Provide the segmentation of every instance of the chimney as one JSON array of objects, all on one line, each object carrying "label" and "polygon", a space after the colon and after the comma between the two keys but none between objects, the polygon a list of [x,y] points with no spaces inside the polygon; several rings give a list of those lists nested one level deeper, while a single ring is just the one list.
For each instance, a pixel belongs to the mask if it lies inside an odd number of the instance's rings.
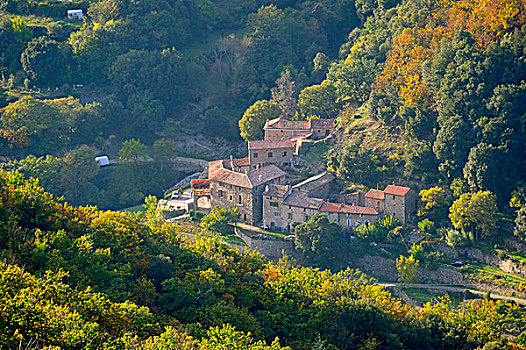
[{"label": "chimney", "polygon": [[259,178],[259,182],[262,182],[263,177],[262,176],[260,173]]},{"label": "chimney", "polygon": [[230,156],[230,161],[231,169],[234,170],[234,166],[233,155]]}]

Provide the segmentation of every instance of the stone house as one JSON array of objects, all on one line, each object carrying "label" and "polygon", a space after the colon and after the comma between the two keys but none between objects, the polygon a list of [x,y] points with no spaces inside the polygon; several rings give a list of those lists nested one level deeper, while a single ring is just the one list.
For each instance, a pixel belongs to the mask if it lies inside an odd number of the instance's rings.
[{"label": "stone house", "polygon": [[284,232],[288,232],[292,231],[295,225],[305,222],[318,212],[323,203],[323,199],[309,197],[307,192],[294,188],[289,185],[277,185],[269,184],[263,193],[263,226],[276,230],[280,230]]},{"label": "stone house", "polygon": [[404,227],[409,222],[410,216],[416,209],[416,201],[417,199],[415,191],[408,187],[392,185],[388,185],[384,191],[384,215],[391,215],[399,220]]},{"label": "stone house", "polygon": [[320,209],[320,212],[324,213],[328,218],[330,222],[335,222],[339,224],[344,228],[348,230],[352,230],[363,224],[369,225],[374,223],[379,219],[380,215],[374,208],[336,203],[328,202],[324,202]]},{"label": "stone house", "polygon": [[405,226],[409,221],[410,216],[416,209],[416,192],[408,187],[392,185],[388,185],[385,190],[371,189],[365,196],[365,206],[375,208],[380,213],[387,215],[391,215],[396,218]]},{"label": "stone house", "polygon": [[372,208],[373,208],[380,213],[384,213],[384,209],[385,195],[383,191],[376,189],[370,189],[365,196],[365,206]]},{"label": "stone house", "polygon": [[326,171],[317,175],[310,177],[303,181],[293,186],[293,188],[307,192],[311,197],[322,198],[327,199],[328,194],[332,192],[335,178],[333,175]]},{"label": "stone house", "polygon": [[262,220],[262,194],[267,184],[277,184],[283,182],[286,175],[287,174],[274,165],[265,166],[258,169],[252,170],[246,164],[246,160],[236,160],[232,159],[209,162],[210,195],[211,201],[211,206],[217,206],[224,207],[229,206],[238,208],[240,215],[240,221],[253,225],[257,225]]},{"label": "stone house", "polygon": [[295,153],[295,144],[290,140],[259,140],[257,141],[248,141],[248,157],[250,166],[252,169],[256,169],[266,165],[273,164],[281,168],[288,168],[292,165],[293,157]]},{"label": "stone house", "polygon": [[335,128],[335,119],[313,119],[306,121],[290,121],[281,117],[275,119],[269,120],[264,124],[265,140],[272,140],[289,139],[295,137],[305,137],[315,139],[320,139],[329,135]]}]

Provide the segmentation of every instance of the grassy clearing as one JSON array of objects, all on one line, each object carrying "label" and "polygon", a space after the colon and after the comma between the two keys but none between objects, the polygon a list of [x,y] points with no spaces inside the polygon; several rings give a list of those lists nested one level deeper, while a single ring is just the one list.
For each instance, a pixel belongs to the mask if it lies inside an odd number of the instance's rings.
[{"label": "grassy clearing", "polygon": [[446,294],[445,292],[436,291],[432,291],[428,289],[412,288],[403,288],[403,291],[413,300],[422,305],[435,299]]},{"label": "grassy clearing", "polygon": [[223,242],[230,244],[234,244],[239,245],[246,246],[245,242],[239,237],[237,235],[233,234],[224,236],[226,235],[224,235],[219,237]]},{"label": "grassy clearing", "polygon": [[329,147],[325,142],[322,142],[315,145],[307,152],[303,155],[302,154],[302,158],[313,165],[325,163],[326,158]]}]

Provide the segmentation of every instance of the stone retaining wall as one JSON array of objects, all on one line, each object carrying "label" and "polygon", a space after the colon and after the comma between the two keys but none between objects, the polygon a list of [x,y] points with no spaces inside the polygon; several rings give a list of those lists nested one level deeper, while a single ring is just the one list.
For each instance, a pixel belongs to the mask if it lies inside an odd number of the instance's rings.
[{"label": "stone retaining wall", "polygon": [[283,257],[285,255],[292,256],[294,250],[293,241],[283,240],[278,238],[272,239],[267,235],[261,235],[261,237],[254,237],[249,235],[245,233],[243,229],[236,227],[236,233],[245,243],[249,249],[256,250],[267,257],[269,260],[276,261]]}]

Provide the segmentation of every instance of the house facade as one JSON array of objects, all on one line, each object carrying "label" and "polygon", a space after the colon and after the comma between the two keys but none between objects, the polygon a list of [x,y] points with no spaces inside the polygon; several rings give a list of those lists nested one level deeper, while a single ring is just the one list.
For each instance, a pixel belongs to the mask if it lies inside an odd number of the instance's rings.
[{"label": "house facade", "polygon": [[258,141],[248,141],[248,156],[250,165],[252,169],[256,169],[266,165],[273,164],[281,168],[289,168],[292,164],[292,160],[295,153],[295,144],[290,140],[260,140]]},{"label": "house facade", "polygon": [[409,222],[410,216],[416,209],[416,192],[408,187],[397,186],[393,185],[388,185],[384,191],[385,200],[384,207],[384,211],[385,215],[391,215],[400,221],[404,227]]},{"label": "house facade", "polygon": [[[211,206],[217,206],[224,207],[229,206],[237,208],[240,214],[239,220],[248,224],[255,225],[261,221],[262,217],[262,194],[267,184],[277,184],[283,182],[285,177],[286,173],[274,165],[267,166],[254,170],[244,166],[235,168],[235,160],[221,160],[209,163],[210,194]],[[230,167],[233,163],[234,167]]]},{"label": "house facade", "polygon": [[309,137],[316,140],[329,136],[335,129],[335,119],[311,119],[307,121],[290,121],[280,117],[278,118],[267,121],[264,126],[265,140],[273,140],[290,139],[294,137]]}]

